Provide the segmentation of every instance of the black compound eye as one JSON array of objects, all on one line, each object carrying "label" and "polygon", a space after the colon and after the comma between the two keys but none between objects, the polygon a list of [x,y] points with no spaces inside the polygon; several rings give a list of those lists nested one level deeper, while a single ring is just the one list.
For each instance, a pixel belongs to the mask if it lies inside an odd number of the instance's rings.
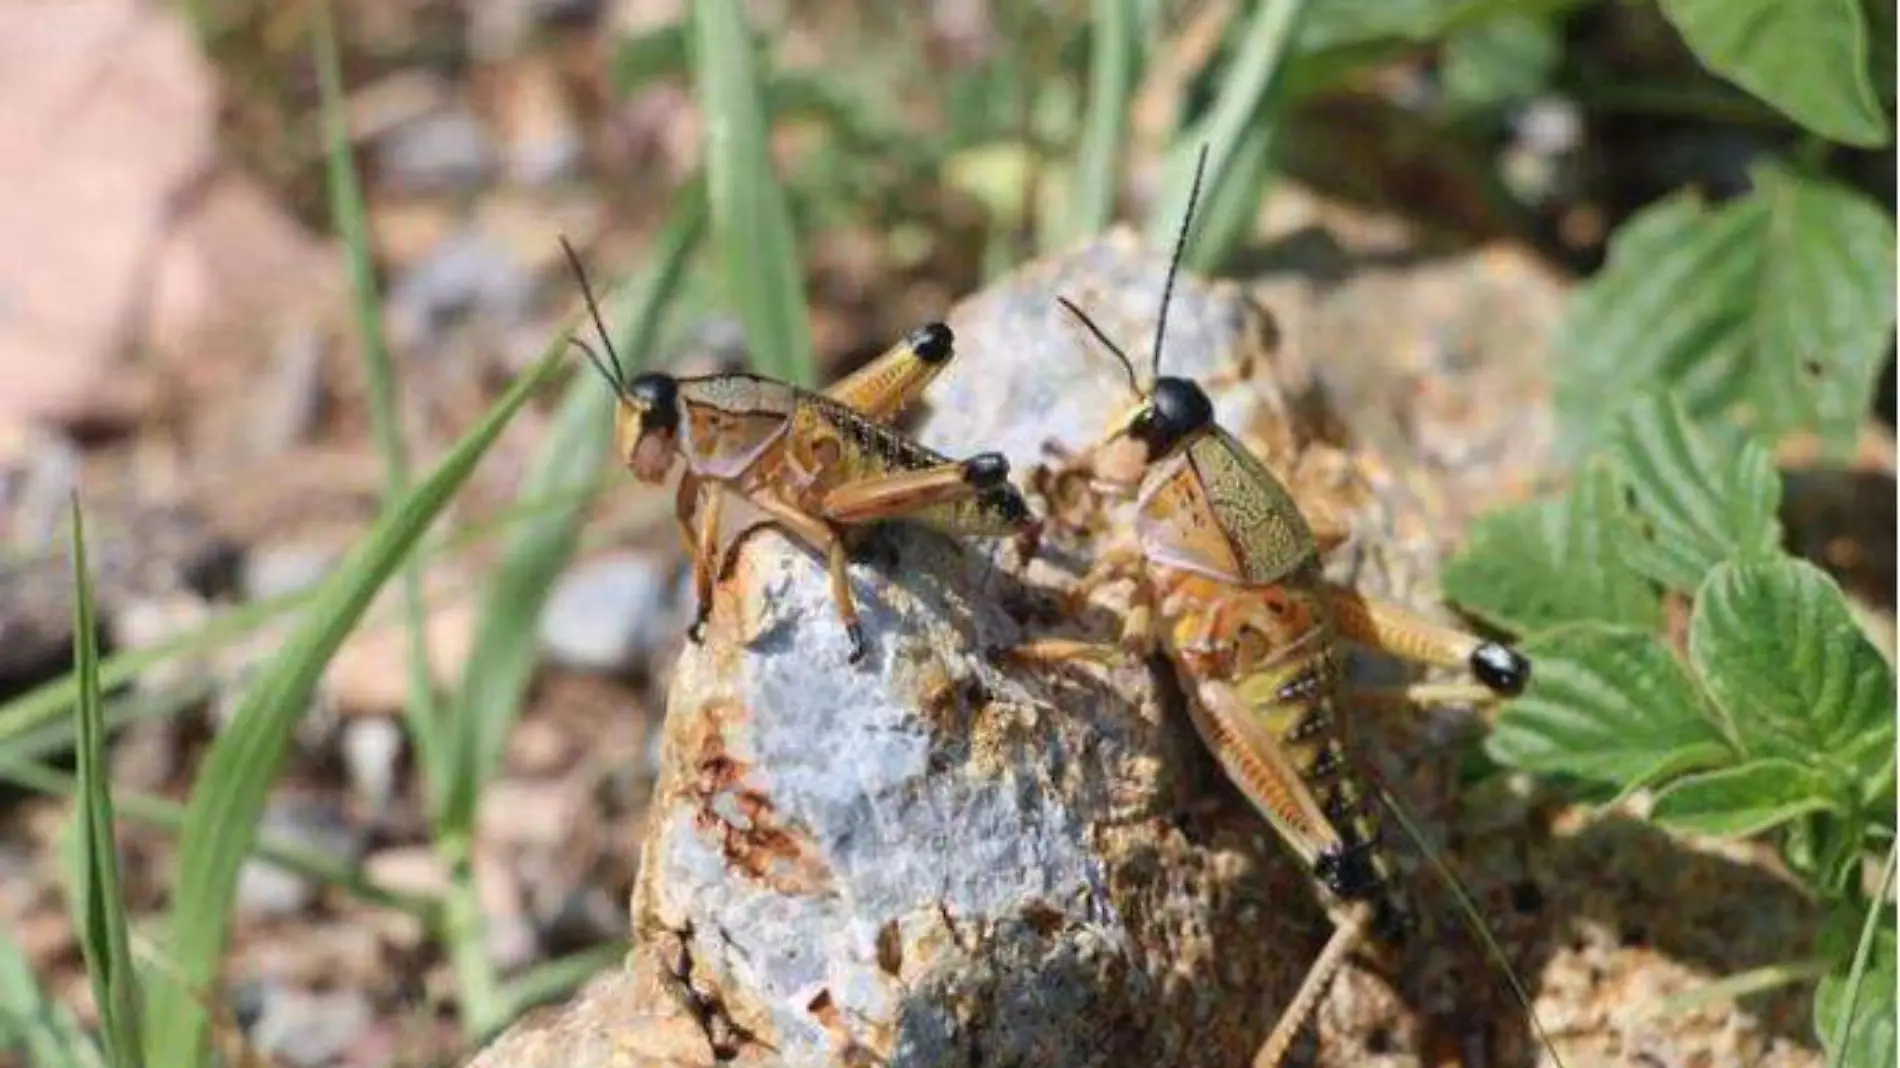
[{"label": "black compound eye", "polygon": [[1495,692],[1508,696],[1521,694],[1529,682],[1532,669],[1531,660],[1515,650],[1495,642],[1486,642],[1476,648],[1469,657],[1470,667],[1475,677],[1484,685]]},{"label": "black compound eye", "polygon": [[949,360],[953,353],[954,335],[950,328],[942,322],[931,322],[913,329],[906,337],[906,342],[920,360],[931,365],[939,365]]},{"label": "black compound eye", "polygon": [[1009,470],[1008,458],[997,452],[985,452],[966,459],[962,464],[963,477],[972,485],[981,488],[991,488],[1006,482]]},{"label": "black compound eye", "polygon": [[636,377],[627,385],[626,396],[644,408],[646,412],[644,423],[648,429],[670,429],[677,425],[678,382],[672,376],[656,372],[650,372]]}]

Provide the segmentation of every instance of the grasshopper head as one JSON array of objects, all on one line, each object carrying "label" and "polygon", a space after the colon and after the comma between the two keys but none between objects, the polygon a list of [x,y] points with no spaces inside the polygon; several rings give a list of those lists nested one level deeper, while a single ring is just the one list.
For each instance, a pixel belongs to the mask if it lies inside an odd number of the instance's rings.
[{"label": "grasshopper head", "polygon": [[677,450],[680,409],[678,381],[669,374],[650,372],[635,377],[621,392],[615,423],[617,449],[624,464],[643,482],[658,483],[665,479]]},{"label": "grasshopper head", "polygon": [[1163,459],[1213,426],[1213,407],[1205,392],[1191,379],[1167,376],[1156,378],[1151,390],[1118,419],[1103,446],[1103,454],[1098,464],[1106,476],[1114,479],[1118,468],[1129,476],[1126,481],[1137,481],[1142,469]]}]

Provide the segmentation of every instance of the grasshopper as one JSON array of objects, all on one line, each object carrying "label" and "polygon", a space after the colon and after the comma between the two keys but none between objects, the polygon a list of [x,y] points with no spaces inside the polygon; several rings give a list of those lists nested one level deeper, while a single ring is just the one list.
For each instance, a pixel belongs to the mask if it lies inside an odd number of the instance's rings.
[{"label": "grasshopper", "polygon": [[957,460],[941,455],[895,429],[887,421],[914,401],[954,355],[954,336],[945,323],[926,323],[870,364],[821,393],[763,376],[735,371],[683,378],[657,371],[628,377],[618,360],[577,254],[562,240],[605,351],[605,358],[577,338],[573,340],[616,395],[615,437],[617,457],[640,481],[660,485],[680,461],[675,518],[693,561],[696,611],[687,636],[697,644],[712,610],[715,583],[729,557],[719,552],[722,495],[735,494],[764,514],[765,522],[779,527],[827,559],[831,592],[849,639],[851,663],[862,661],[866,651],[863,630],[847,576],[848,536],[855,529],[886,520],[911,520],[951,536],[1017,537],[1031,547],[1036,527],[1000,453],[988,452]]},{"label": "grasshopper", "polygon": [[1157,314],[1149,386],[1141,387],[1131,359],[1070,301],[1057,298],[1064,311],[1121,362],[1136,400],[1100,441],[1069,459],[1104,495],[1135,498],[1132,536],[1103,553],[1076,590],[1079,597],[1108,582],[1133,579],[1134,590],[1119,650],[1064,638],[1033,641],[1012,650],[1019,660],[1048,662],[1161,649],[1187,690],[1190,718],[1223,769],[1305,865],[1331,904],[1337,928],[1256,1056],[1255,1068],[1279,1066],[1346,957],[1369,937],[1392,946],[1401,941],[1413,923],[1381,841],[1377,797],[1357,780],[1334,720],[1354,698],[1345,692],[1342,638],[1431,665],[1467,668],[1482,685],[1416,686],[1378,696],[1390,702],[1471,701],[1522,692],[1532,667],[1523,655],[1325,581],[1321,554],[1346,539],[1344,529],[1315,529],[1284,484],[1216,421],[1208,393],[1193,380],[1159,374],[1168,305],[1203,177],[1198,168]]}]

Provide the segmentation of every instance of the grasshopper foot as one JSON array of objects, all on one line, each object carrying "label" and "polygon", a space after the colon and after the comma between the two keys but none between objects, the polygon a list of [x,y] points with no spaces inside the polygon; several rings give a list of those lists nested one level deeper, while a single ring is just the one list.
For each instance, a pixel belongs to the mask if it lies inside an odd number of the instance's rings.
[{"label": "grasshopper foot", "polygon": [[853,621],[846,624],[846,631],[850,646],[850,651],[848,655],[848,662],[855,665],[862,662],[867,652],[867,648],[861,623]]}]

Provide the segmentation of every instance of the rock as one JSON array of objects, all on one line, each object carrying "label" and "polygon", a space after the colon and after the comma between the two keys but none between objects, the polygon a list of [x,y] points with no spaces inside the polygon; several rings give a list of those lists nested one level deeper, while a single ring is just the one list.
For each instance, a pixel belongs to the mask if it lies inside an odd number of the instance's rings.
[{"label": "rock", "polygon": [[396,891],[413,895],[444,898],[453,890],[453,876],[441,854],[432,847],[421,845],[393,847],[377,851],[364,859],[364,874],[377,885]]},{"label": "rock", "polygon": [[509,181],[529,188],[551,186],[570,181],[578,176],[586,147],[582,132],[560,78],[559,69],[550,58],[517,60],[500,73],[506,87],[496,96],[503,157]]},{"label": "rock", "polygon": [[320,330],[307,323],[285,328],[273,342],[270,369],[259,389],[254,406],[246,413],[251,422],[251,441],[255,458],[274,457],[311,438],[318,427],[324,404],[322,375],[327,343]]},{"label": "rock", "polygon": [[365,995],[348,989],[317,994],[270,983],[254,988],[246,1000],[253,1016],[246,1030],[249,1042],[256,1053],[278,1063],[308,1068],[338,1063],[342,1055],[372,1023],[372,1009]]},{"label": "rock", "polygon": [[0,425],[44,420],[81,421],[111,388],[116,357],[139,340],[124,335],[128,322],[149,318],[153,256],[216,157],[216,78],[182,14],[124,0],[0,9],[0,41],[6,42],[0,85],[6,106],[0,116],[0,245],[36,252],[0,259]]},{"label": "rock", "polygon": [[[334,704],[343,714],[385,714],[404,709],[409,697],[408,665],[411,647],[408,632],[398,612],[401,600],[399,583],[391,583],[377,603],[389,613],[372,617],[372,623],[353,632],[327,666],[320,685],[319,699]],[[443,688],[458,686],[474,638],[475,606],[465,601],[441,605],[430,612],[424,626],[433,682]]]},{"label": "rock", "polygon": [[78,445],[68,436],[40,426],[0,423],[0,540],[11,546],[41,550],[62,539],[72,495],[78,483],[81,459]]},{"label": "rock", "polygon": [[328,576],[342,555],[336,548],[323,544],[290,542],[278,544],[263,544],[253,547],[244,559],[240,579],[243,594],[247,600],[260,601],[288,595],[307,589]]},{"label": "rock", "polygon": [[[349,822],[338,806],[313,798],[274,800],[267,807],[258,829],[261,837],[327,855],[344,863],[354,862],[364,849],[365,834]],[[315,902],[318,885],[300,874],[255,857],[246,861],[241,869],[237,894],[237,909],[255,916],[285,916],[297,914]]]},{"label": "rock", "polygon": [[526,315],[531,306],[535,284],[531,270],[494,237],[478,229],[464,229],[448,237],[392,282],[387,300],[392,342],[402,348],[427,347],[450,325],[465,316],[479,313],[483,321],[507,323]]},{"label": "rock", "polygon": [[[179,640],[201,629],[212,620],[212,606],[191,591],[183,590],[130,601],[114,612],[110,628],[113,648],[143,649]],[[148,695],[178,693],[209,672],[208,659],[201,654],[196,656],[177,656],[154,664],[135,678],[132,685],[136,691]]]},{"label": "rock", "polygon": [[[199,599],[220,595],[234,550],[194,507],[148,503],[135,493],[97,492],[84,496],[88,553],[99,617],[107,634],[122,634],[121,615],[129,610],[142,617],[132,622],[144,634],[163,627],[150,626],[169,612],[132,608],[163,602],[181,606],[195,594]],[[66,536],[63,532],[44,545],[21,544],[20,552],[0,558],[0,692],[17,692],[59,674],[70,665],[73,583]]]},{"label": "rock", "polygon": [[547,601],[540,623],[541,642],[550,659],[576,669],[624,674],[645,667],[652,655],[673,642],[683,627],[674,603],[672,570],[647,554],[625,552],[594,558],[572,567],[561,577]]},{"label": "rock", "polygon": [[486,125],[468,109],[452,105],[395,127],[381,138],[376,151],[379,177],[386,192],[397,195],[448,192],[468,192],[484,183],[495,168],[496,152]]},{"label": "rock", "polygon": [[380,816],[389,812],[395,799],[398,782],[398,762],[405,744],[404,730],[391,715],[363,715],[351,717],[342,727],[340,747],[345,768],[354,796],[361,799],[370,813]]},{"label": "rock", "polygon": [[[597,981],[563,1011],[526,1020],[473,1063],[484,1068],[544,1066],[855,1064],[1246,1064],[1331,931],[1302,870],[1218,770],[1181,713],[1172,677],[1150,664],[1054,671],[1002,668],[986,652],[1031,634],[1112,633],[1115,616],[1064,621],[1049,595],[1089,561],[1064,545],[1024,571],[1007,548],[958,545],[923,532],[890,530],[850,571],[870,642],[867,662],[850,666],[820,560],[769,530],[753,536],[720,592],[704,645],[684,648],[671,680],[662,756],[632,907],[635,944],[624,971]],[[1218,413],[1302,495],[1325,492],[1358,535],[1328,571],[1436,614],[1432,575],[1445,533],[1531,482],[1544,438],[1510,449],[1452,449],[1419,433],[1456,434],[1468,417],[1480,441],[1548,419],[1547,402],[1507,384],[1539,377],[1544,347],[1470,325],[1499,309],[1499,293],[1530,292],[1525,320],[1557,307],[1552,281],[1518,256],[1479,253],[1414,264],[1416,289],[1392,272],[1345,286],[1294,270],[1273,281],[1278,333],[1239,287],[1183,280],[1170,315],[1167,372],[1242,379],[1214,392]],[[1467,717],[1423,713],[1353,718],[1353,753],[1401,800],[1465,883],[1547,1019],[1567,1022],[1561,1051],[1569,1063],[1601,1062],[1637,1050],[1662,1062],[1812,1064],[1799,1003],[1706,1010],[1668,1029],[1636,1023],[1636,1008],[1715,976],[1778,960],[1818,918],[1748,847],[1680,841],[1613,814],[1556,821],[1502,778],[1466,790],[1461,766],[1474,739]],[[922,438],[953,455],[1001,448],[1028,482],[1048,437],[1074,447],[1094,438],[1127,399],[1119,368],[1088,356],[1052,304],[1058,292],[1080,303],[1141,361],[1166,263],[1120,234],[1017,271],[951,313],[961,354],[934,390]],[[1537,1044],[1496,969],[1406,842],[1395,841],[1402,877],[1417,895],[1420,930],[1407,949],[1346,965],[1318,1011],[1319,1064],[1433,1060],[1449,1048],[1486,1063],[1533,1063]],[[1474,397],[1493,384],[1526,411],[1497,414],[1447,406],[1430,420],[1393,422],[1394,393],[1430,377]],[[1372,340],[1426,336],[1401,353]]]}]

